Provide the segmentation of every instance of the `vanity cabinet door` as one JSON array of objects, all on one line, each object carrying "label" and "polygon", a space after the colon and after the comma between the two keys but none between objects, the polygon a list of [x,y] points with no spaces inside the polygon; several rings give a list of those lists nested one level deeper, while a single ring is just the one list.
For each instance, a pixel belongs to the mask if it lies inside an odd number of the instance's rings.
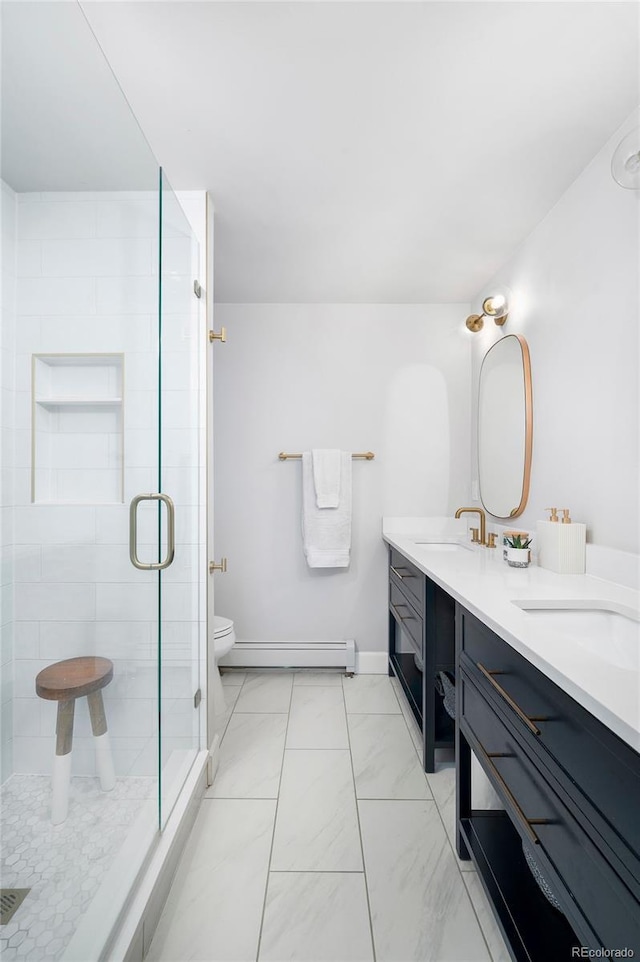
[{"label": "vanity cabinet door", "polygon": [[546,781],[519,741],[503,722],[491,703],[466,672],[461,669],[458,681],[461,686],[461,728],[503,802],[514,825],[578,933],[591,944],[612,947],[627,946],[640,953],[640,906],[577,820]]},{"label": "vanity cabinet door", "polygon": [[640,899],[640,756],[559,688],[514,649],[468,612],[460,608],[461,664],[479,688],[501,713],[529,750],[533,752],[556,779],[561,793],[566,791],[572,805],[591,823],[595,840],[610,858],[619,860],[618,870]]}]

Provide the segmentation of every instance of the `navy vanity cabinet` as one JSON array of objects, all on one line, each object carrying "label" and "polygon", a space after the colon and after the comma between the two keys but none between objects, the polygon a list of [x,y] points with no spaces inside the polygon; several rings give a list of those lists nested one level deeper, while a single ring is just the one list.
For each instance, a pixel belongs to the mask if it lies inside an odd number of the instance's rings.
[{"label": "navy vanity cabinet", "polygon": [[[457,844],[460,857],[473,857],[514,958],[532,961],[571,957],[571,947],[632,949],[640,954],[640,872],[637,819],[640,806],[640,756],[462,606],[456,606],[458,684],[457,776]],[[472,811],[470,791],[471,748],[503,803],[505,812]],[[559,902],[562,912],[551,906],[539,888],[523,856],[523,843]]]},{"label": "navy vanity cabinet", "polygon": [[454,672],[455,648],[455,634],[454,630],[455,606],[452,598],[394,548],[390,548],[389,585],[389,674],[396,674],[423,734],[423,762],[426,771],[434,772],[436,748],[453,748],[454,740],[454,722],[445,710],[441,699],[436,690],[436,676],[439,671]]},{"label": "navy vanity cabinet", "polygon": [[570,787],[570,803],[577,811],[577,817],[587,819],[606,849],[607,858],[618,860],[617,869],[640,899],[640,758],[636,752],[475,617],[460,607],[462,645],[459,658],[460,664],[475,680],[480,689],[517,732],[528,751],[533,753],[538,765],[542,765],[561,796]]}]

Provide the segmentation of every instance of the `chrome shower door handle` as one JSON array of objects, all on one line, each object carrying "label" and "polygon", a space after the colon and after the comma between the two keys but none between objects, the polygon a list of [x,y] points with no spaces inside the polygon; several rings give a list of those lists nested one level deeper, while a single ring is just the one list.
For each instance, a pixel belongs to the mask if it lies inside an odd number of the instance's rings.
[{"label": "chrome shower door handle", "polygon": [[[162,570],[167,568],[172,564],[175,554],[175,507],[171,498],[163,493],[151,493],[149,494],[141,494],[133,498],[130,504],[129,520],[130,524],[129,539],[129,550],[131,563],[140,570]],[[167,553],[165,559],[161,562],[141,562],[137,555],[137,515],[138,505],[143,501],[162,501],[167,507]]]}]

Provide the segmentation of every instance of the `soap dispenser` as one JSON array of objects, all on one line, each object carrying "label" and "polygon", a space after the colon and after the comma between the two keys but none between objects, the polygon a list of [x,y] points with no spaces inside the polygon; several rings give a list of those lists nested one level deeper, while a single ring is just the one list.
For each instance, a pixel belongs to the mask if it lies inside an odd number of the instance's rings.
[{"label": "soap dispenser", "polygon": [[563,516],[560,522],[556,508],[548,508],[550,515],[549,521],[537,521],[538,565],[561,574],[583,574],[585,570],[586,542],[586,523],[572,523],[569,509],[561,509]]}]

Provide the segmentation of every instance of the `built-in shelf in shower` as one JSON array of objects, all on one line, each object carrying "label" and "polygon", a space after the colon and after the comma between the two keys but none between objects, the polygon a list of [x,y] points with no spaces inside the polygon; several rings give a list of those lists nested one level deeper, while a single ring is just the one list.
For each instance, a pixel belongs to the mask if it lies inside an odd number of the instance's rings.
[{"label": "built-in shelf in shower", "polygon": [[38,503],[75,504],[123,502],[123,402],[124,356],[120,354],[40,354],[33,356],[32,377],[32,500]]},{"label": "built-in shelf in shower", "polygon": [[93,398],[89,400],[82,398],[36,398],[36,403],[46,408],[63,407],[93,407],[116,406],[122,404],[122,397],[114,398]]}]

